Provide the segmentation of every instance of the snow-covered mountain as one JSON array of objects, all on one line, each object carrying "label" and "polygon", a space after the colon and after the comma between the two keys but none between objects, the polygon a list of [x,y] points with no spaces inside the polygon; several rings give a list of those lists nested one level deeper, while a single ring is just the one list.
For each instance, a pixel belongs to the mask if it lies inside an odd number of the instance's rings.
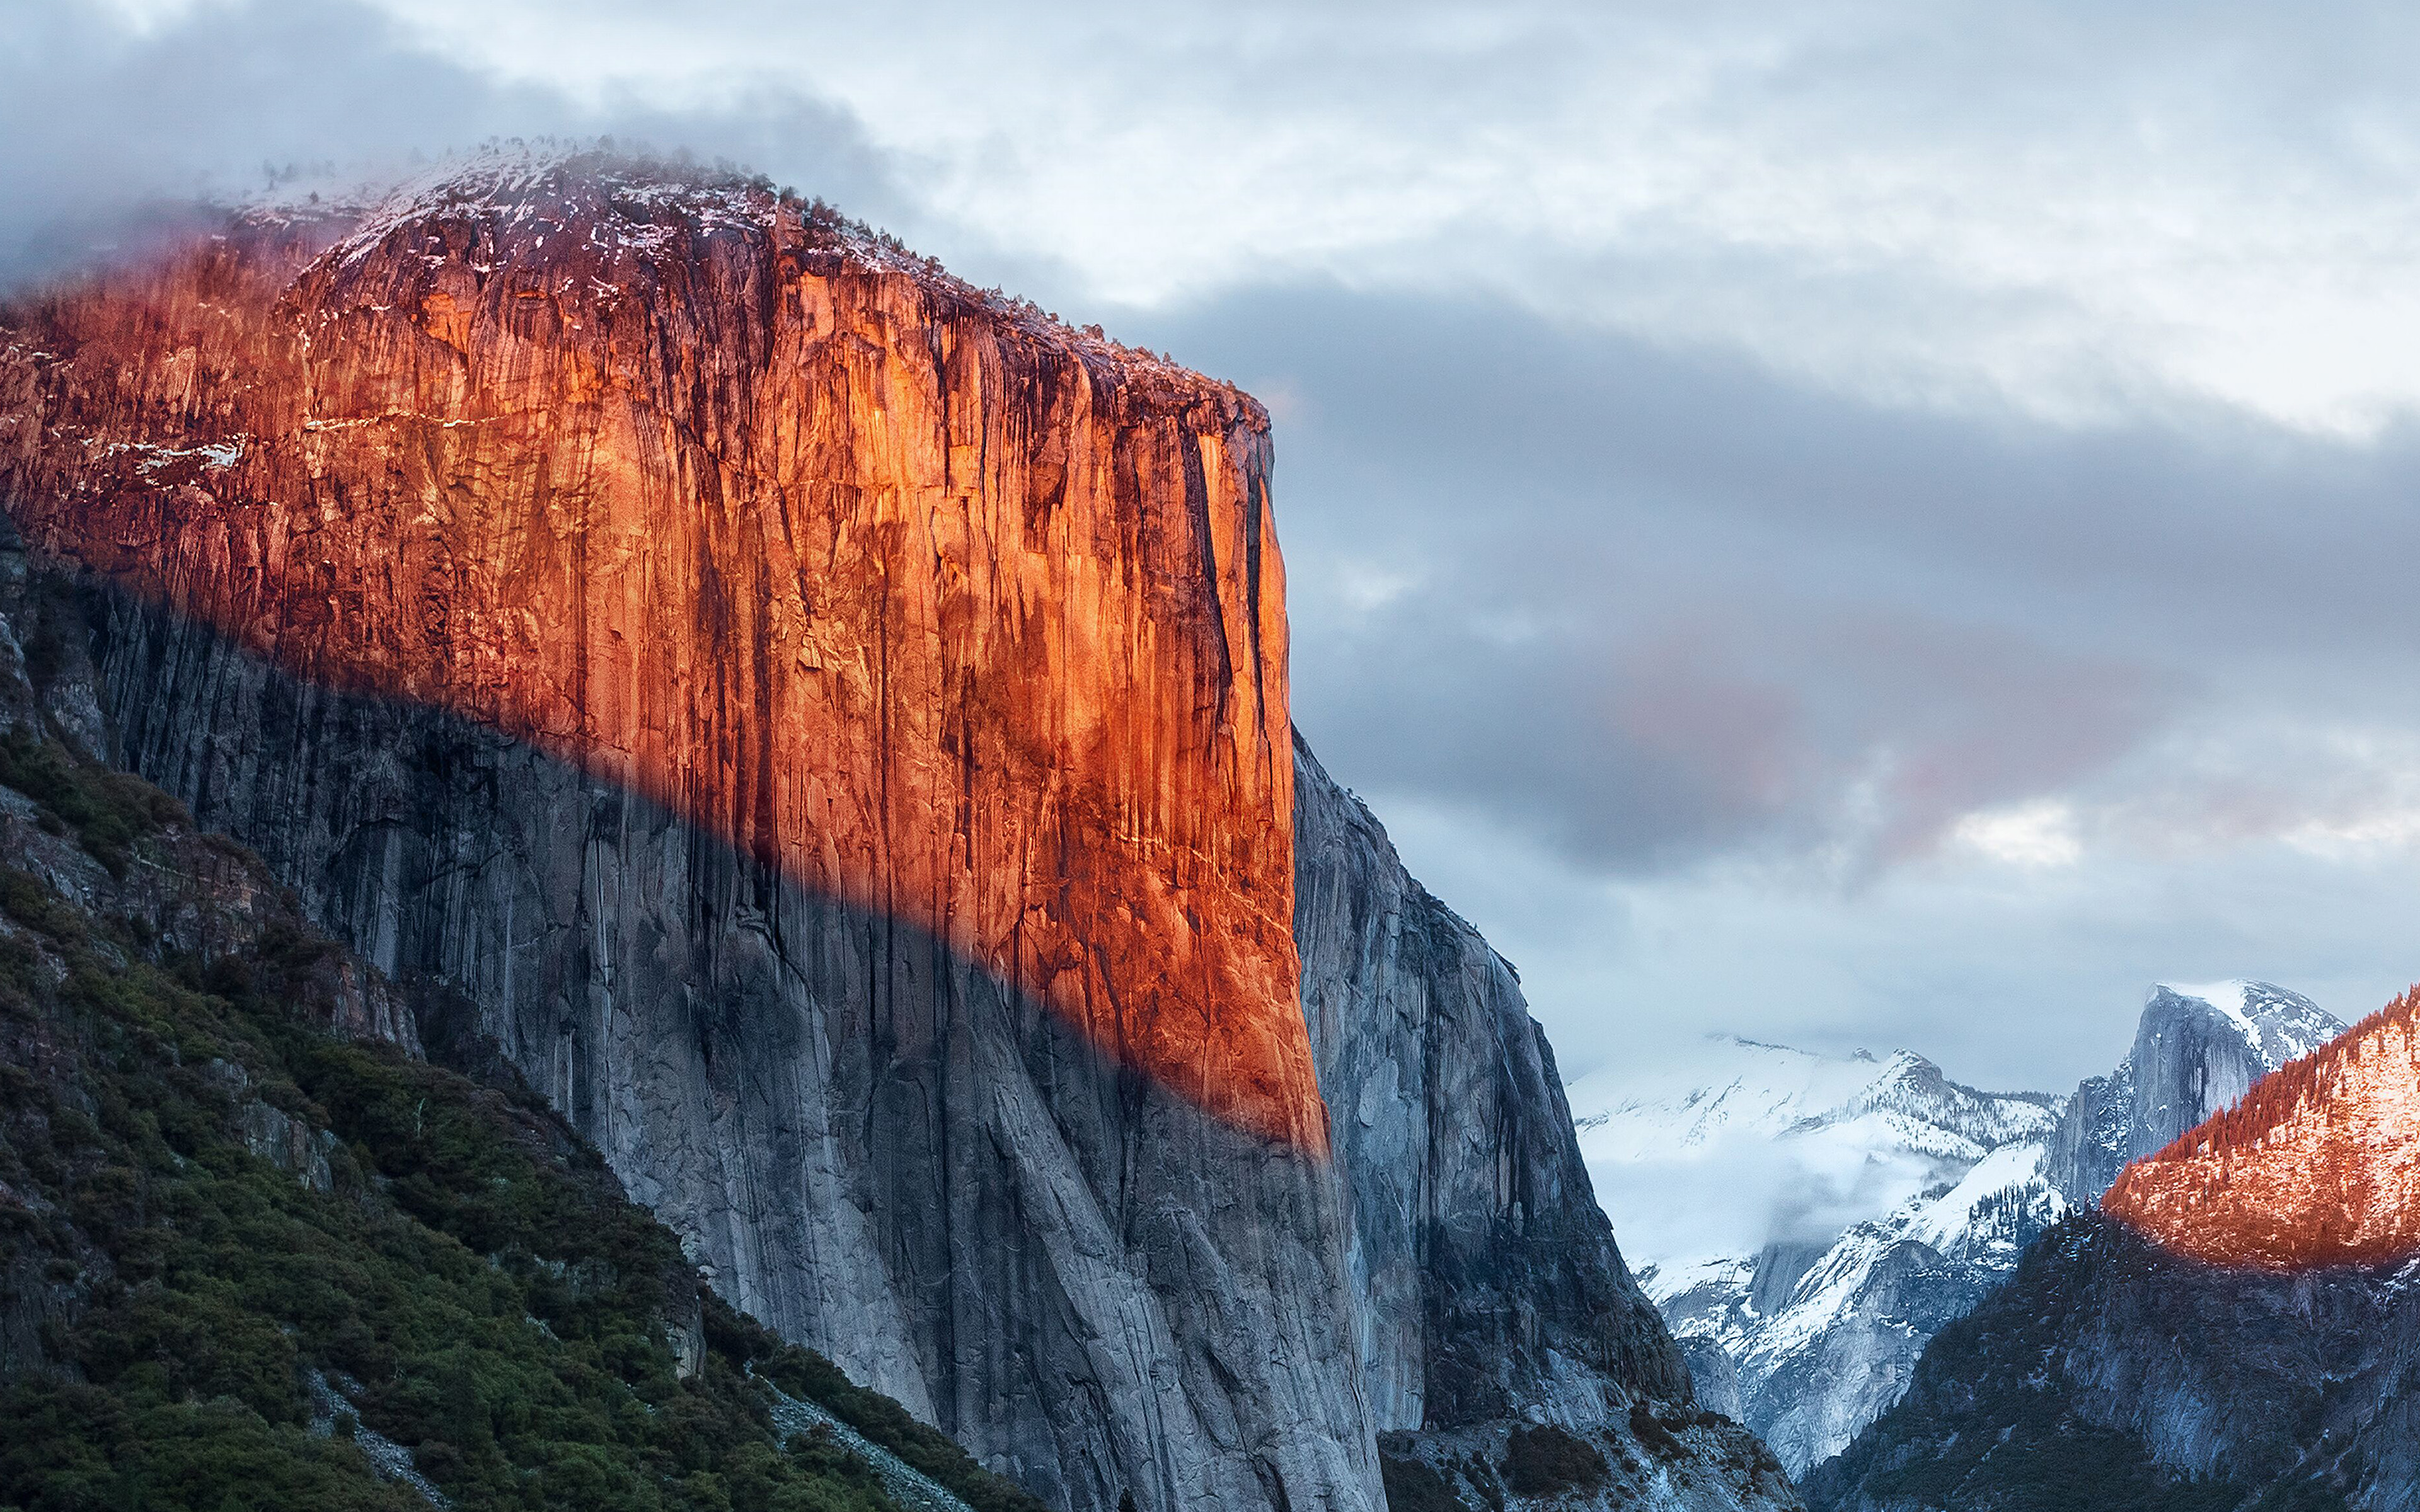
[{"label": "snow-covered mountain", "polygon": [[2095,1203],[2129,1163],[2156,1152],[2212,1115],[2239,1102],[2257,1079],[2326,1043],[2345,1029],[2345,1024],[2300,995],[2266,982],[2236,980],[2202,986],[2157,986],[2147,999],[2133,1049],[2110,1075],[2088,1079],[2079,1087],[2052,1142],[2048,1168],[2053,1180],[2077,1203]]},{"label": "snow-covered mountain", "polygon": [[2040,1169],[2061,1101],[2040,1093],[1988,1093],[1957,1084],[1919,1055],[1830,1057],[1743,1040],[1715,1041],[1694,1074],[1650,1086],[1606,1072],[1580,1080],[1571,1093],[1590,1177],[1648,1289],[1689,1355],[1702,1399],[1756,1428],[1794,1473],[1836,1451],[1902,1392],[1916,1356],[1938,1328],[1969,1310],[2010,1266],[2025,1242],[2065,1210]]},{"label": "snow-covered mountain", "polygon": [[1740,1040],[1716,1041],[1690,1071],[1650,1081],[1618,1069],[1578,1080],[1570,1096],[1592,1180],[1647,1290],[1687,1351],[1702,1399],[1756,1429],[1795,1474],[1837,1452],[1903,1393],[1927,1342],[2008,1279],[2026,1243],[2075,1206],[2092,1205],[2123,1165],[2239,1099],[2258,1076],[2331,1038],[2342,1026],[2306,998],[2263,982],[2153,988],[2133,1048],[2113,1074],[2086,1081],[2073,1097],[1976,1091],[1918,1055],[1832,1057]]}]

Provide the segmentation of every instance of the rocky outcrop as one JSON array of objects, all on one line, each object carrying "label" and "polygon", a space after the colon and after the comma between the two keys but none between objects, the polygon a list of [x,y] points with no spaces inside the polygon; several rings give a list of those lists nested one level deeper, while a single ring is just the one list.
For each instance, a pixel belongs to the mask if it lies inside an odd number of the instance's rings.
[{"label": "rocky outcrop", "polygon": [[[1360,1306],[1358,1346],[1373,1412],[1398,1482],[1498,1503],[1561,1497],[1558,1504],[1714,1508],[1794,1505],[1779,1463],[1736,1424],[1694,1403],[1687,1365],[1622,1261],[1591,1190],[1551,1048],[1527,1009],[1515,973],[1478,933],[1407,874],[1378,821],[1297,742],[1295,931],[1303,967],[1304,1001],[1351,1207],[1349,1268]],[[1515,1428],[1547,1423],[1572,1434],[1603,1460],[1604,1480],[1523,1493],[1506,1462],[1516,1461]]]},{"label": "rocky outcrop", "polygon": [[2187,1131],[2240,1101],[2260,1078],[2341,1032],[2344,1025],[2301,995],[2264,982],[2233,981],[2206,987],[2154,986],[2145,1005],[2133,1046],[2113,1073],[2081,1083],[2051,1141],[2046,1170],[2071,1203],[2088,1205],[2098,1200],[2127,1165],[2165,1148]]},{"label": "rocky outcrop", "polygon": [[202,251],[69,291],[22,317],[9,342],[5,477],[33,544],[221,633],[303,683],[442,710],[522,741],[691,823],[797,887],[916,925],[1059,1014],[1094,1045],[1227,1122],[1316,1151],[1326,1131],[1296,1004],[1288,852],[1264,841],[1292,812],[1282,578],[1268,512],[1266,415],[1239,392],[1047,321],[744,180],[671,183],[624,164],[572,159],[446,176],[355,217],[243,216]]},{"label": "rocky outcrop", "polygon": [[2222,1266],[2288,1272],[2354,1265],[2392,1265],[2420,1255],[2420,990],[2412,991],[2315,1052],[2263,1078],[2249,1094],[2164,1149],[2127,1167],[2102,1199],[2103,1210],[2165,1247]]},{"label": "rocky outcrop", "polygon": [[[401,994],[323,940],[313,938],[294,898],[272,883],[256,858],[199,827],[168,797],[65,749],[48,704],[59,682],[35,679],[83,625],[80,614],[40,592],[12,534],[0,522],[0,1388],[68,1372],[61,1345],[96,1302],[127,1289],[109,1243],[120,1213],[80,1194],[97,1165],[58,1158],[59,1147],[129,1106],[98,1099],[80,1074],[98,1054],[147,1076],[171,1067],[207,1093],[239,1145],[324,1193],[335,1144],[326,1132],[264,1100],[244,1069],[155,1024],[135,1035],[87,1037],[72,1013],[24,991],[30,978],[44,995],[64,988],[117,1005],[143,1000],[109,977],[178,965],[217,992],[252,987],[271,993],[292,1020],[333,1035],[387,1041],[416,1054],[416,1019]],[[84,942],[103,971],[79,979],[54,950],[62,935]],[[142,1131],[163,1150],[153,1110],[118,1126]],[[113,1196],[142,1194],[131,1171]]]},{"label": "rocky outcrop", "polygon": [[249,217],[181,259],[15,312],[0,389],[5,482],[32,547],[94,583],[99,701],[116,755],[258,850],[318,918],[390,975],[439,977],[737,1303],[909,1406],[1060,1506],[1374,1506],[1378,1475],[1349,1327],[1336,1179],[1295,987],[1281,574],[1267,521],[1265,420],[1243,395],[957,285],[908,255],[744,181],[684,184],[577,161],[444,181],[363,218]]},{"label": "rocky outcrop", "polygon": [[1933,1340],[1901,1402],[1803,1483],[1809,1504],[1823,1512],[1962,1512],[2010,1506],[2087,1505],[2112,1512],[2259,1505],[2408,1512],[2420,1507],[2420,1398],[2412,1366],[2420,1356],[2420,1286],[2412,1273],[2342,1269],[2287,1275],[2210,1266],[2160,1248],[2111,1218],[2078,1212],[2031,1250],[2014,1280]]}]

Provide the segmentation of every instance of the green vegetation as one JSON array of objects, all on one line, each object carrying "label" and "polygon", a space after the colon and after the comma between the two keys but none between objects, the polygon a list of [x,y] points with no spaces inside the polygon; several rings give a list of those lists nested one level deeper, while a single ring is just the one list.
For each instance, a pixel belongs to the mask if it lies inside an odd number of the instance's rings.
[{"label": "green vegetation", "polygon": [[[526,1088],[476,1082],[384,1046],[340,1041],[318,1031],[330,943],[288,923],[208,963],[151,951],[147,933],[68,904],[25,871],[0,874],[0,1510],[158,1509],[426,1512],[417,1492],[376,1474],[363,1439],[385,1435],[458,1507],[873,1512],[892,1505],[866,1465],[825,1434],[779,1439],[759,1376],[822,1405],[987,1512],[1038,1512],[1039,1504],[813,1352],[787,1344],[702,1291],[673,1234],[625,1199],[604,1165]],[[174,814],[150,789],[96,778],[47,744],[0,739],[0,772],[120,873],[142,834]],[[351,1409],[313,1429],[312,1371],[339,1383]]]},{"label": "green vegetation", "polygon": [[983,1470],[954,1440],[912,1417],[895,1399],[852,1383],[836,1365],[813,1350],[784,1343],[748,1318],[711,1301],[706,1317],[708,1339],[721,1354],[737,1360],[789,1395],[816,1402],[869,1439],[960,1497],[976,1512],[1045,1512],[1044,1504],[1010,1481]]},{"label": "green vegetation", "polygon": [[187,819],[182,806],[167,795],[135,778],[77,760],[55,743],[39,741],[20,728],[0,735],[0,782],[26,795],[38,805],[43,828],[54,834],[74,834],[85,848],[116,877],[124,877],[135,841],[163,825]]},{"label": "green vegetation", "polygon": [[[1606,1461],[1595,1445],[1558,1426],[1544,1425],[1533,1428],[1514,1427],[1510,1436],[1503,1466],[1505,1481],[1514,1492],[1525,1495],[1551,1495],[1574,1488],[1592,1488],[1604,1484],[1609,1473]],[[1676,1441],[1671,1446],[1676,1458],[1683,1450]]]}]

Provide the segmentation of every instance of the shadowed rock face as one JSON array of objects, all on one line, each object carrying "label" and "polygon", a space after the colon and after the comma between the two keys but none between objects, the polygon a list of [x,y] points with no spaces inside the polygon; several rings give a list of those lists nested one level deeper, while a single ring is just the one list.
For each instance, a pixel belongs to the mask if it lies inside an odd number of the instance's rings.
[{"label": "shadowed rock face", "polygon": [[1688,1400],[1688,1372],[1659,1317],[1630,1277],[1590,1189],[1550,1047],[1528,1011],[1513,972],[1473,929],[1406,874],[1378,822],[1296,744],[1296,932],[1304,970],[1304,1002],[1351,1192],[1353,1285],[1363,1299],[1361,1351],[1376,1426],[1381,1429],[1448,1428],[1535,1412],[1548,1421],[1587,1424],[1622,1412],[1633,1398]]},{"label": "shadowed rock face", "polygon": [[[1678,1348],[1625,1268],[1592,1193],[1550,1046],[1528,1011],[1513,971],[1471,927],[1408,875],[1376,819],[1296,744],[1296,924],[1305,999],[1350,1208],[1349,1261],[1360,1361],[1391,1484],[1415,1505],[1458,1495],[1466,1505],[1777,1512],[1797,1506],[1781,1464],[1740,1425],[1705,1409]],[[1539,1423],[1557,1425],[1603,1463],[1602,1480],[1549,1485],[1506,1469],[1516,1438]],[[1736,1380],[1714,1383],[1736,1408]]]},{"label": "shadowed rock face", "polygon": [[1333,1165],[1215,1119],[1099,1051],[1060,1015],[911,924],[812,893],[658,805],[512,738],[427,707],[316,689],[158,606],[110,594],[96,641],[104,705],[123,762],[186,797],[201,821],[250,841],[320,918],[389,973],[438,975],[460,989],[506,1054],[683,1238],[723,1294],[938,1424],[1057,1505],[1109,1509],[1130,1489],[1140,1506],[1375,1506],[1375,1473],[1348,1335]]}]

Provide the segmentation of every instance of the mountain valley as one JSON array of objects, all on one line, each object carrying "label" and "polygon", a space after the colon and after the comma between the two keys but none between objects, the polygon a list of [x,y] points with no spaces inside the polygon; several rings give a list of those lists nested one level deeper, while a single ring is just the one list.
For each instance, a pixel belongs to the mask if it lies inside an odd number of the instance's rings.
[{"label": "mountain valley", "polygon": [[[2107,1085],[2134,1087],[2131,1107],[2152,1122],[2180,1115],[2177,1091],[2227,1099],[2118,1173],[2097,1211],[2076,1211],[2029,1251],[2012,1282],[1928,1347],[1904,1398],[1803,1482],[1812,1506],[1867,1511],[2090,1505],[2113,1508],[2350,1508],[2357,1512],[2407,1512],[2420,1504],[2420,1268],[2409,1183],[2420,1155],[2411,993],[2340,1034],[2305,1001],[2257,984],[2155,996],[2130,1065]],[[2235,1072],[2279,1050],[2308,1044],[2308,1051],[2248,1083]]]}]

